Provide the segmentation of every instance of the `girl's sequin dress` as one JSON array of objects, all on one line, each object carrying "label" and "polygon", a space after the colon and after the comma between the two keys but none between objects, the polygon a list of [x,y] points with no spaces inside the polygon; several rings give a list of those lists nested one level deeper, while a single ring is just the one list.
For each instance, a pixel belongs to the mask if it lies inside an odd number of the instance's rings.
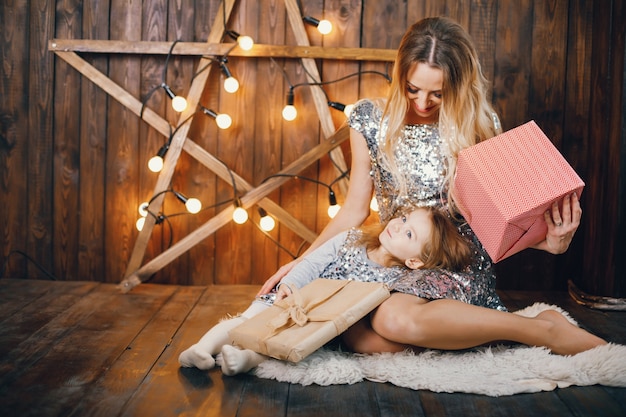
[{"label": "girl's sequin dress", "polygon": [[[370,154],[371,164],[370,174],[373,179],[376,197],[378,202],[380,221],[384,222],[391,218],[398,208],[406,206],[447,206],[447,194],[444,188],[446,162],[437,124],[405,126],[403,138],[399,142],[395,150],[398,166],[407,180],[407,194],[398,196],[399,188],[395,186],[393,175],[379,164],[379,145],[382,141],[381,130],[382,109],[369,100],[361,100],[354,106],[349,119],[349,125],[365,137]],[[392,290],[428,299],[453,299],[476,305],[502,310],[506,310],[495,290],[496,279],[492,261],[467,223],[456,221],[459,232],[473,244],[474,254],[471,265],[463,272],[421,269],[408,271],[391,285]],[[382,130],[386,129],[386,123],[382,123]]]}]

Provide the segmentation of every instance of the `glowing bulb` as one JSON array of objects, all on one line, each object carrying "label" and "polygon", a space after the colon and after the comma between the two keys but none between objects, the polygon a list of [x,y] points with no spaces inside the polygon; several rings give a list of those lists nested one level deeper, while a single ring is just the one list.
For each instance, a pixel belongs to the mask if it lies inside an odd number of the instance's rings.
[{"label": "glowing bulb", "polygon": [[244,35],[237,37],[237,42],[240,48],[247,51],[253,48],[254,43],[253,39],[250,36]]},{"label": "glowing bulb", "polygon": [[138,213],[139,211],[140,216],[145,217],[148,215],[148,210],[149,204],[148,202],[144,202],[140,204],[138,208]]},{"label": "glowing bulb", "polygon": [[274,229],[275,225],[275,221],[271,216],[267,215],[260,218],[260,225],[261,229],[267,232],[268,232]]},{"label": "glowing bulb", "polygon": [[352,110],[354,106],[353,104],[349,104],[347,105],[346,105],[343,111],[347,118],[348,117],[349,117]]},{"label": "glowing bulb", "polygon": [[216,116],[215,120],[218,127],[222,129],[227,129],[232,125],[232,121],[231,117],[227,114],[222,113]]},{"label": "glowing bulb", "polygon": [[297,116],[297,109],[292,105],[286,105],[283,110],[282,113],[284,120],[289,121],[293,121]]},{"label": "glowing bulb", "polygon": [[145,223],[145,217],[140,217],[136,222],[136,227],[138,231],[142,231],[143,228]]},{"label": "glowing bulb", "polygon": [[317,27],[318,31],[323,35],[329,34],[332,30],[332,23],[329,21],[325,19],[319,21],[319,23]]},{"label": "glowing bulb", "polygon": [[188,211],[189,212],[193,214],[197,213],[201,210],[202,206],[201,202],[198,199],[194,198],[189,198],[185,204],[186,207]]},{"label": "glowing bulb", "polygon": [[379,208],[377,200],[375,196],[374,196],[371,201],[370,204],[370,209],[373,211],[378,212],[379,210]]},{"label": "glowing bulb", "polygon": [[172,100],[172,106],[175,111],[179,112],[183,112],[187,107],[187,102],[185,98],[180,96],[175,96]]},{"label": "glowing bulb", "polygon": [[328,215],[331,219],[334,218],[339,211],[341,207],[340,205],[337,204],[329,206],[328,211],[327,210]]},{"label": "glowing bulb", "polygon": [[243,208],[242,207],[238,207],[234,210],[233,215],[233,221],[238,224],[242,224],[246,222],[248,219],[248,215],[247,211]]},{"label": "glowing bulb", "polygon": [[156,173],[161,171],[163,167],[163,158],[157,155],[151,158],[148,163],[149,170]]},{"label": "glowing bulb", "polygon": [[239,88],[239,83],[237,79],[231,76],[231,77],[226,78],[224,81],[224,90],[230,93],[235,93]]}]

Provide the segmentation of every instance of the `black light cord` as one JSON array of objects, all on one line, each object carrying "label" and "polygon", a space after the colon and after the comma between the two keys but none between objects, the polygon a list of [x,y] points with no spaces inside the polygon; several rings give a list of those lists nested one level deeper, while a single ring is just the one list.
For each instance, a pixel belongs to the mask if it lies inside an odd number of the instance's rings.
[{"label": "black light cord", "polygon": [[148,101],[155,91],[162,87],[166,82],[167,69],[169,64],[169,61],[172,55],[173,50],[175,46],[180,40],[176,39],[172,44],[167,54],[163,71],[161,84],[154,87],[148,92],[142,102],[142,106],[140,110],[139,117],[142,118],[145,107]]},{"label": "black light cord", "polygon": [[56,281],[57,279],[53,274],[49,272],[39,263],[33,259],[28,255],[24,252],[20,250],[12,250],[7,256],[0,272],[0,279],[3,278],[6,271],[8,267],[9,260],[12,255],[17,254],[21,255],[36,266],[39,270],[43,273],[51,280]]}]

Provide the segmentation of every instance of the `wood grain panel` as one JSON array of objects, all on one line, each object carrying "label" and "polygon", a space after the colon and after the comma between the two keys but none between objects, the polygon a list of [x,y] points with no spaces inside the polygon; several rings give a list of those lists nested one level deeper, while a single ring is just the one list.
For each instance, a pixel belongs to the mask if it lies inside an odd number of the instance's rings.
[{"label": "wood grain panel", "polygon": [[[106,154],[105,239],[105,255],[107,259],[127,259],[124,263],[119,262],[113,263],[105,262],[104,279],[116,281],[115,277],[124,276],[126,263],[130,258],[133,245],[137,236],[135,225],[137,209],[139,154],[138,126],[139,122],[134,114],[115,101],[109,100],[108,107],[108,134]],[[141,38],[141,26],[137,18],[142,15],[141,3],[122,0],[116,0],[111,3],[110,15],[111,19],[110,37],[137,40]],[[140,59],[132,56],[128,57],[113,56],[109,63],[109,76],[112,80],[135,96],[139,98],[140,86]]]},{"label": "wood grain panel", "polygon": [[[54,152],[52,178],[53,182],[53,234],[55,243],[52,247],[52,256],[55,261],[54,270],[55,275],[77,279],[78,271],[78,232],[79,222],[72,221],[79,212],[79,177],[80,173],[79,148],[80,141],[75,140],[80,134],[80,112],[75,111],[76,107],[80,105],[80,75],[62,60],[57,60],[55,67],[55,81],[54,102],[56,111],[54,113]],[[73,38],[82,36],[82,10],[77,3],[68,2],[57,8],[57,18],[56,33],[63,38]]]},{"label": "wood grain panel", "polygon": [[[301,116],[294,122],[284,122],[280,116],[289,85],[281,75],[284,68],[293,84],[307,81],[299,57],[313,57],[324,82],[358,70],[384,71],[407,26],[425,16],[446,14],[467,27],[476,44],[485,75],[493,82],[493,100],[506,130],[535,118],[587,184],[583,197],[583,222],[568,253],[557,257],[530,249],[497,265],[500,288],[545,289],[560,287],[571,277],[586,293],[603,292],[605,296],[625,288],[624,261],[617,255],[624,251],[623,188],[623,128],[624,2],[614,1],[599,9],[592,0],[513,1],[509,0],[427,1],[302,1],[305,14],[333,19],[336,32],[322,37],[313,27],[305,26],[312,47],[299,49],[282,0],[237,0],[228,27],[258,40],[259,48],[247,54],[235,48],[228,64],[243,84],[235,96],[222,92],[220,71],[211,71],[199,101],[208,107],[230,112],[235,122],[232,131],[219,131],[210,117],[195,117],[189,129],[190,149],[199,146],[224,159],[238,176],[254,187],[323,140],[314,97],[308,87],[296,88],[296,103]],[[20,249],[63,279],[121,280],[138,236],[135,226],[138,204],[150,198],[157,180],[144,166],[164,141],[162,117],[175,126],[179,116],[171,111],[163,91],[155,92],[148,105],[157,124],[144,122],[83,75],[79,76],[45,46],[57,37],[61,48],[73,48],[85,38],[95,41],[82,46],[81,56],[139,100],[160,80],[167,50],[175,39],[182,39],[186,52],[176,51],[166,74],[175,91],[188,92],[202,53],[225,54],[225,45],[206,42],[222,2],[214,0],[92,2],[78,7],[78,2],[40,2],[0,4],[2,58],[0,93],[0,200],[0,252],[3,265],[10,250]],[[250,208],[251,221],[243,227],[230,224],[206,238],[152,277],[153,282],[193,284],[243,282],[259,283],[292,257],[255,228],[252,221],[259,221],[255,206]],[[172,217],[174,240],[180,240],[223,210],[225,206],[210,207],[233,196],[231,184],[183,152],[171,184],[185,194],[199,197],[207,209],[198,214]],[[305,181],[290,180],[258,204],[277,204],[312,231],[319,231],[326,223],[327,192],[325,188]],[[380,76],[365,75],[323,87],[331,99],[348,101],[385,95],[387,82]],[[145,260],[157,258],[169,245],[170,229],[166,223],[155,227],[146,250]],[[293,254],[305,247],[304,238],[282,225],[271,234]],[[330,159],[324,157],[300,174],[328,183],[335,175]],[[14,254],[8,266],[10,274],[43,275],[35,265]],[[168,196],[162,209],[169,214],[184,211],[178,201]],[[341,125],[344,116],[331,108],[332,124]],[[349,160],[348,142],[341,145]],[[370,60],[357,62],[366,53]]]},{"label": "wood grain panel", "polygon": [[[254,97],[251,102],[255,109],[264,109],[253,116],[251,109],[247,108],[245,120],[254,123],[255,133],[251,136],[256,138],[252,184],[259,184],[266,178],[282,168],[281,143],[281,112],[285,102],[285,82],[282,71],[283,60],[258,59],[245,61],[246,65],[257,72],[245,87],[254,91]],[[280,239],[280,231],[287,228],[277,223],[273,231],[268,232],[269,238],[255,226],[252,234],[254,254],[251,264],[253,273],[250,277],[250,283],[262,283],[279,268],[279,254],[282,250],[272,241]],[[272,0],[264,7],[260,7],[256,33],[258,42],[265,44],[285,44],[286,30],[290,30],[285,17],[284,0]],[[250,210],[251,221],[258,225],[260,217],[256,206]],[[280,191],[278,190],[267,196],[273,201],[280,202]],[[252,66],[256,60],[256,66]]]},{"label": "wood grain panel", "polygon": [[[21,29],[29,26],[29,10],[27,2],[13,5],[3,2],[0,5],[0,24],[3,28],[0,35],[0,49],[3,62],[11,65],[0,65],[0,97],[0,171],[0,243],[0,255],[6,268],[4,276],[16,276],[27,270],[26,259],[10,253],[15,250],[24,250],[27,246],[30,217],[26,215],[30,210],[28,199],[30,175],[28,170],[29,154],[28,138],[29,134],[29,102],[26,94],[29,84],[29,73],[24,68],[28,68],[29,54],[22,51],[28,51],[28,33]],[[50,265],[50,258],[45,262]]]},{"label": "wood grain panel", "polygon": [[[43,265],[49,272],[54,269],[55,260],[52,256],[53,228],[53,209],[54,205],[52,173],[53,169],[53,140],[49,140],[53,127],[53,83],[52,79],[54,59],[46,50],[47,38],[53,33],[54,9],[52,2],[42,0],[30,2],[30,13],[28,23],[33,35],[28,37],[28,65],[20,69],[24,74],[28,73],[28,102],[27,121],[28,127],[27,136],[20,139],[28,143],[28,195],[28,210],[24,215],[28,216],[28,235],[23,245],[31,257]],[[27,266],[30,276],[40,276],[40,271],[32,263]]]},{"label": "wood grain panel", "polygon": [[[87,79],[81,76],[80,91],[81,95],[80,140],[80,158],[79,207],[80,217],[78,228],[78,279],[86,280],[97,279],[104,269],[104,264],[105,184],[105,162],[107,123],[106,114],[108,95]],[[100,17],[109,15],[109,2],[89,2],[83,6],[83,37],[91,39],[102,39],[108,37],[108,21]],[[108,65],[108,56],[89,56],[91,65],[99,70],[106,73]]]}]

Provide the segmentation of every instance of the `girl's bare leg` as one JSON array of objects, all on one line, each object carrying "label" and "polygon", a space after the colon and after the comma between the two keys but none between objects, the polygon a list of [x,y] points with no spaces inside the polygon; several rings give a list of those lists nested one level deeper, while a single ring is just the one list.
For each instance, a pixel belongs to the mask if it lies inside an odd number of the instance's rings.
[{"label": "girl's bare leg", "polygon": [[506,340],[533,346],[545,346],[555,353],[566,355],[578,353],[606,343],[606,341],[573,325],[562,315],[555,311],[545,311],[533,318],[527,318],[514,314],[476,306],[453,300],[440,300],[428,301],[408,294],[394,293],[373,314],[371,319],[372,329],[384,339],[398,343],[436,349],[464,349],[495,341]]}]

